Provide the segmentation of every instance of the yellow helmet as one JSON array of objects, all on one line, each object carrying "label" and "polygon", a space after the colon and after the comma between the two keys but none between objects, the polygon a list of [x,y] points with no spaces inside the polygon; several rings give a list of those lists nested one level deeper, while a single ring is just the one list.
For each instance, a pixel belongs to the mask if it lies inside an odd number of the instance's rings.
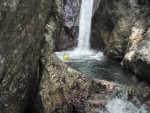
[{"label": "yellow helmet", "polygon": [[68,55],[64,55],[63,58],[64,61],[67,61],[68,59]]}]

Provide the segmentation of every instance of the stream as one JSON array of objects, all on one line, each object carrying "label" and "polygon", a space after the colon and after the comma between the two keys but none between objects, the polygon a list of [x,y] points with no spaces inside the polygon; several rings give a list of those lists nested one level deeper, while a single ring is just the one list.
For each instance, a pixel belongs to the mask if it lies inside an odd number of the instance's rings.
[{"label": "stream", "polygon": [[[75,50],[73,51],[67,51],[57,52],[55,53],[58,57],[60,59],[68,64],[68,65],[82,73],[86,74],[87,76],[97,78],[101,80],[105,80],[115,82],[118,84],[122,85],[124,87],[130,87],[134,85],[134,81],[132,79],[133,75],[129,72],[124,70],[121,68],[119,63],[114,61],[106,61],[102,58],[104,57],[102,52],[90,51]],[[105,106],[106,109],[104,110],[99,109],[99,113],[149,113],[147,109],[146,111],[146,106],[141,104],[136,98],[136,97],[134,98],[130,101],[127,100],[127,95],[125,94],[120,94],[123,96],[117,96],[109,101]],[[68,56],[68,60],[64,61],[63,56],[66,55]],[[78,54],[79,53],[81,54]]]},{"label": "stream", "polygon": [[[55,52],[59,59],[66,63],[73,68],[82,73],[90,77],[96,78],[101,80],[105,80],[116,83],[122,85],[121,89],[131,87],[135,84],[134,83],[132,79],[133,75],[129,72],[124,70],[121,68],[119,63],[114,61],[105,61],[104,58],[103,52],[99,51],[91,50],[90,47],[91,24],[92,20],[93,6],[94,0],[82,0],[81,4],[79,20],[79,31],[78,42],[77,47],[70,51],[67,51]],[[117,96],[107,100],[109,101],[104,106],[105,109],[98,108],[98,112],[88,112],[91,113],[149,113],[145,105],[142,105],[135,97],[131,100],[129,102],[127,96],[128,96],[127,92],[121,92],[119,95],[121,96],[115,95]],[[101,98],[96,98],[95,101],[101,101]],[[104,98],[108,95],[104,94]],[[98,97],[98,93],[96,97],[97,97]]]}]

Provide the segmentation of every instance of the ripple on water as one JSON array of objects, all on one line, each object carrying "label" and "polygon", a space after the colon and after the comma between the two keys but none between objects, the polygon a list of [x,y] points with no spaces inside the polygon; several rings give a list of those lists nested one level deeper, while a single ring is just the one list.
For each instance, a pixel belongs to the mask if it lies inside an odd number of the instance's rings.
[{"label": "ripple on water", "polygon": [[103,53],[99,51],[99,52],[91,50],[77,50],[79,49],[72,51],[68,51],[56,52],[56,54],[63,62],[63,56],[68,54],[69,60],[65,62],[73,68],[79,71],[88,75],[89,76],[97,78],[104,80],[112,81],[125,85],[131,85],[133,83],[132,79],[133,75],[132,74],[128,72],[123,70],[118,62],[110,61],[104,61],[103,58]]},{"label": "ripple on water", "polygon": [[[133,75],[127,71],[123,70],[118,62],[110,61],[104,61],[103,58],[103,54],[102,52],[90,51],[91,52],[87,51],[75,50],[77,51],[70,51],[56,52],[56,54],[63,62],[63,57],[64,55],[68,55],[69,59],[66,63],[72,67],[73,68],[89,76],[97,78],[103,80],[113,81],[118,83],[122,85],[128,86],[132,86],[134,82],[133,81],[132,79]],[[115,98],[109,101],[106,105],[104,110],[98,112],[101,113],[149,113],[146,109],[144,105],[142,105],[136,100],[135,99],[132,101],[127,101],[127,99],[120,97],[122,98]],[[136,101],[136,103],[134,102]]]}]

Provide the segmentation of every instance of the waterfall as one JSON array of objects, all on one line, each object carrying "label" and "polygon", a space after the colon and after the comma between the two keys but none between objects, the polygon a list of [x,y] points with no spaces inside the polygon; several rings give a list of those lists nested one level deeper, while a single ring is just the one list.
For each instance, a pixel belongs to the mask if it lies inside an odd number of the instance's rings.
[{"label": "waterfall", "polygon": [[[87,60],[91,59],[91,60],[93,59],[98,60],[102,60],[103,58],[103,53],[99,51],[99,52],[95,50],[90,49],[90,38],[91,30],[91,26],[93,11],[93,6],[94,0],[82,0],[80,11],[79,26],[79,30],[78,43],[77,47],[70,51],[68,51],[56,52],[56,54],[63,62],[63,55],[67,55],[69,58],[68,62],[69,61],[75,60],[78,61]],[[71,10],[70,12],[72,12]]]},{"label": "waterfall", "polygon": [[79,28],[79,32],[78,43],[77,49],[80,50],[89,50],[90,46],[90,41],[91,25],[92,14],[93,4],[94,0],[82,0],[82,2],[80,12]]}]

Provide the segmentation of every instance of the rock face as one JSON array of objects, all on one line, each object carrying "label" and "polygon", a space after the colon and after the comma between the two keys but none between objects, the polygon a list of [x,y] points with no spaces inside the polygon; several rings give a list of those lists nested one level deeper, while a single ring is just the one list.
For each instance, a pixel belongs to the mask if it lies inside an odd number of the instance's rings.
[{"label": "rock face", "polygon": [[[115,87],[119,87],[114,83],[112,83],[107,81],[95,79],[88,78],[87,76],[80,73],[76,71],[58,59],[56,55],[53,53],[49,51],[43,51],[42,58],[41,57],[42,67],[42,76],[41,80],[38,94],[35,103],[35,107],[33,111],[33,113],[94,113],[91,111],[96,109],[96,108],[100,110],[102,106],[106,104],[113,96],[116,96],[117,90]],[[45,46],[46,48],[42,49],[44,50],[48,50],[47,46]]]},{"label": "rock face", "polygon": [[[88,110],[95,109],[95,104],[98,107],[102,104],[101,100],[99,103],[95,103],[96,100],[97,93],[103,92],[103,96],[107,94],[104,93],[108,88],[108,95],[113,95],[112,91],[116,85],[112,83],[89,78],[87,76],[80,73],[76,71],[57,58],[57,56],[52,52],[55,48],[55,35],[57,31],[57,24],[56,26],[57,21],[53,19],[55,15],[51,15],[48,23],[46,26],[45,39],[46,39],[43,47],[40,62],[41,60],[41,74],[42,76],[34,108],[32,112],[33,113],[86,113],[92,113],[92,112]],[[99,101],[102,97],[100,96]],[[91,104],[90,106],[89,108],[89,104]]]},{"label": "rock face", "polygon": [[[129,38],[129,41],[127,51],[125,52],[125,56],[122,62],[122,66],[132,70],[137,76],[138,78],[150,81],[150,28],[144,33],[145,32],[141,29],[135,28],[135,27],[131,30],[135,30]],[[138,33],[136,34],[134,34],[136,31],[137,29]],[[142,31],[139,31],[140,30]],[[141,34],[142,33],[144,34]]]},{"label": "rock face", "polygon": [[73,1],[69,0],[59,1],[61,0],[56,0],[56,4],[55,9],[54,11],[56,16],[55,17],[56,21],[57,19],[56,25],[57,23],[57,35],[55,41],[55,46],[57,51],[63,50],[69,48],[70,48],[76,45],[77,44],[78,30],[79,13],[80,11],[80,0]]},{"label": "rock face", "polygon": [[41,43],[43,39],[42,33],[45,23],[50,4],[52,5],[52,2],[49,0],[30,0],[26,1],[18,0],[1,0],[0,3],[0,113],[23,113],[27,104],[32,97],[30,98],[29,99],[29,95],[33,94],[33,96],[35,92],[34,92],[37,86],[36,86],[39,80],[39,69],[38,71],[39,65],[39,59],[40,55]]},{"label": "rock face", "polygon": [[[76,34],[76,29],[78,29],[78,20],[74,20],[76,28],[69,27],[67,23],[61,17],[61,10],[66,6],[66,2],[58,0],[30,0],[26,1],[20,0],[1,0],[0,3],[0,113],[22,113],[25,111],[29,113],[28,110],[33,101],[40,78],[41,80],[34,108],[33,113],[81,113],[85,112],[88,108],[88,99],[92,99],[90,101],[91,106],[100,106],[102,102],[96,102],[98,95],[90,96],[92,95],[108,89],[109,95],[115,85],[97,80],[91,79],[67,66],[67,65],[61,62],[53,53],[54,49],[60,50],[73,45],[75,40],[73,35]],[[122,63],[123,66],[128,67],[142,79],[149,79],[149,40],[150,31],[149,28],[149,1],[145,0],[141,1],[116,1],[102,0],[98,10],[94,8],[95,14],[92,20],[94,20],[92,33],[97,39],[93,41],[95,43],[102,40],[106,48],[105,52],[108,58],[117,59],[124,59]],[[45,42],[43,35],[43,31],[46,21],[50,22],[46,25],[45,34]],[[44,42],[44,47],[41,51],[42,42]],[[42,50],[42,56],[40,60],[40,54]],[[140,75],[145,74],[144,77]],[[48,12],[50,16],[47,16]],[[78,14],[74,15],[78,17]],[[42,74],[42,77],[38,76]]]},{"label": "rock face", "polygon": [[88,97],[88,91],[91,85],[91,79],[85,77],[85,76],[69,67],[57,58],[57,56],[52,52],[55,48],[55,43],[54,43],[56,39],[55,35],[57,31],[57,26],[56,24],[57,22],[53,20],[54,16],[55,15],[51,15],[50,18],[49,22],[46,26],[45,41],[42,51],[41,62],[41,72],[42,76],[40,84],[39,89],[34,108],[33,113],[67,113],[76,112],[82,109],[84,112],[85,102],[85,101]]},{"label": "rock face", "polygon": [[[52,54],[49,53],[48,58],[46,53],[42,59],[42,62],[45,63],[45,67],[43,67],[43,72],[41,80],[39,92],[37,96],[37,99],[34,111],[32,112],[35,113],[64,113],[83,112],[86,102],[85,102],[87,99],[89,95],[89,91],[88,91],[91,85],[91,80],[83,76],[83,75],[72,69],[67,66],[58,59],[56,55]],[[49,59],[45,59],[46,57]]]},{"label": "rock face", "polygon": [[[102,0],[100,4],[99,8],[95,13],[93,19],[92,32],[93,38],[96,38],[96,40],[103,40],[105,48],[104,47],[105,54],[108,59],[113,59],[121,61],[122,59],[122,66],[127,68],[136,74],[139,78],[147,80],[148,78],[150,81],[149,64],[150,58],[149,49],[149,42],[150,34],[149,36],[150,16],[149,14],[150,10],[150,1],[148,0],[142,0],[144,1],[136,0],[121,1],[113,0],[112,1],[106,0]],[[102,44],[102,41],[98,43]]]}]

